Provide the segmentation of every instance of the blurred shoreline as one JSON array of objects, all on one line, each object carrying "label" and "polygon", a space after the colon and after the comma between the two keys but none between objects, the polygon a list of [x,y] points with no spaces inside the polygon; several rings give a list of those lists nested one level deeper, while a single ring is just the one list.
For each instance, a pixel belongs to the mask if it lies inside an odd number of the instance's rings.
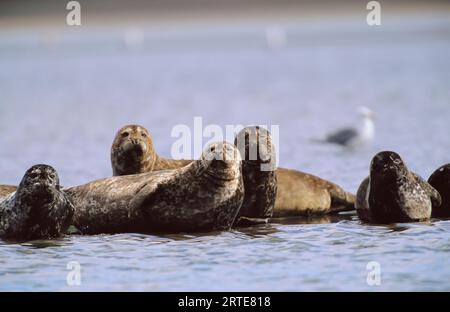
[{"label": "blurred shoreline", "polygon": [[247,47],[265,48],[326,46],[341,46],[359,44],[402,43],[413,42],[419,39],[445,41],[450,38],[450,1],[433,1],[426,3],[414,1],[382,1],[381,16],[381,26],[368,26],[366,22],[367,10],[367,1],[345,1],[341,2],[321,1],[301,1],[283,0],[275,2],[266,0],[244,0],[240,2],[236,0],[207,0],[130,1],[128,6],[122,2],[101,0],[93,2],[81,1],[81,26],[66,26],[66,1],[57,1],[47,0],[36,2],[7,0],[0,3],[0,48],[3,55],[11,53],[28,53],[28,47],[38,46],[43,49],[32,51],[48,53],[57,47],[72,51],[79,49],[94,50],[101,46],[102,51],[115,51],[122,48],[143,51],[178,51],[182,46],[184,50],[197,49],[213,49],[220,50]]},{"label": "blurred shoreline", "polygon": [[[142,27],[161,27],[165,28],[178,27],[182,25],[195,27],[200,25],[231,24],[236,23],[240,24],[277,23],[286,24],[309,22],[313,21],[317,22],[335,20],[357,20],[364,24],[368,11],[365,7],[369,1],[308,1],[280,0],[276,1],[264,0],[179,0],[149,1],[137,0],[131,1],[100,0],[91,2],[79,1],[81,5],[82,28],[96,28],[109,27],[113,25],[118,27],[130,25]],[[7,32],[21,30],[32,30],[49,28],[61,30],[65,30],[78,27],[70,27],[66,25],[66,16],[69,11],[64,8],[69,1],[59,1],[51,0],[37,1],[8,0],[0,2],[0,32]],[[418,1],[398,1],[381,1],[382,15],[382,23],[393,18],[406,17],[417,20],[437,15],[450,16],[450,1],[430,1],[425,3]]]}]

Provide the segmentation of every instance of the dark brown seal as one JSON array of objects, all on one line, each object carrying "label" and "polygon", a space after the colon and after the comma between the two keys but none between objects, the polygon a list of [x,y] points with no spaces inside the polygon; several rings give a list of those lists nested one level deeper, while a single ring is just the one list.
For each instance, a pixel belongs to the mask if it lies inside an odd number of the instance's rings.
[{"label": "dark brown seal", "polygon": [[73,212],[73,206],[65,193],[61,190],[57,173],[52,167],[45,165],[37,165],[30,168],[25,174],[19,186],[16,191],[8,195],[0,201],[0,236],[9,239],[25,240],[49,238],[57,237],[64,233],[70,224]]},{"label": "dark brown seal", "polygon": [[244,200],[239,214],[241,218],[240,225],[266,222],[272,217],[274,209],[277,191],[276,162],[275,148],[272,143],[272,138],[269,132],[265,128],[255,127],[247,127],[240,131],[236,137],[234,144],[238,149],[242,159],[242,170],[245,194]]},{"label": "dark brown seal", "polygon": [[[337,185],[333,183],[309,174],[295,170],[280,168],[275,170],[278,187],[273,213],[273,217],[298,216],[316,214],[334,213],[347,210],[354,210],[355,198],[353,194],[347,192]],[[123,127],[117,134],[113,144],[112,153],[112,164],[114,176],[121,172],[134,173],[162,170],[172,168],[181,167],[191,162],[191,160],[177,160],[163,159],[159,157],[154,149],[148,130],[141,126],[134,125]],[[117,151],[121,149],[122,141],[120,138],[124,129],[140,129],[146,133],[146,138],[137,140],[144,142],[147,147],[145,155],[140,159],[149,159],[149,161],[144,161],[138,160],[137,166],[140,168],[134,171],[134,165],[130,165],[136,160],[132,156],[124,160]],[[263,196],[263,190],[258,193],[261,202],[268,202],[269,195]],[[247,131],[253,132],[255,127],[246,127],[241,134]],[[248,191],[246,196],[257,195],[254,191]],[[249,173],[244,169],[244,181]],[[137,134],[134,138],[140,138]],[[270,187],[265,190],[271,191]],[[270,204],[265,206],[270,207]]]},{"label": "dark brown seal", "polygon": [[66,190],[75,206],[74,219],[74,225],[84,234],[113,233],[129,232],[158,233],[197,232],[203,231],[222,230],[228,230],[234,222],[244,199],[244,193],[242,177],[240,156],[235,147],[227,143],[215,143],[205,150],[200,160],[195,161],[184,167],[177,169],[114,177],[100,180]]},{"label": "dark brown seal", "polygon": [[428,179],[429,184],[436,189],[439,193],[442,199],[442,204],[438,207],[433,207],[432,213],[432,217],[441,218],[446,217],[450,217],[450,164],[446,164],[437,169]]},{"label": "dark brown seal", "polygon": [[421,178],[409,170],[399,155],[394,152],[387,151],[376,154],[372,160],[370,167],[370,176],[363,181],[358,189],[356,207],[359,218],[365,222],[384,224],[388,223],[407,222],[426,220],[430,218],[433,207],[439,207],[441,203],[441,199],[439,194],[434,188]]}]

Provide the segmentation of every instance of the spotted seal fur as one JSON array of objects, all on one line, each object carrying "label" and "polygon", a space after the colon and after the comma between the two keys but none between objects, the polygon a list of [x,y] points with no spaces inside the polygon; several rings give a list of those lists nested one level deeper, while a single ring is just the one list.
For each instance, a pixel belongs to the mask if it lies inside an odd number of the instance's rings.
[{"label": "spotted seal fur", "polygon": [[201,158],[182,168],[106,178],[83,185],[67,189],[66,193],[70,196],[75,207],[73,223],[84,234],[133,232],[152,233],[169,233],[226,230],[232,226],[241,207],[244,197],[244,192],[241,168],[241,158],[235,147],[227,143],[214,143],[205,150]]},{"label": "spotted seal fur", "polygon": [[55,169],[47,165],[36,165],[27,170],[18,187],[17,190],[0,200],[0,236],[9,239],[21,239],[25,240],[49,238],[57,237],[64,233],[70,223],[74,208],[70,200],[61,189],[59,182],[59,178]]},{"label": "spotted seal fur", "polygon": [[370,166],[370,175],[363,181],[358,189],[356,207],[359,218],[365,222],[384,224],[388,223],[407,222],[426,220],[430,218],[433,207],[439,207],[441,203],[441,198],[438,192],[430,185],[416,174],[410,171],[402,159],[397,153],[389,151],[385,151],[379,153],[373,157]]},{"label": "spotted seal fur", "polygon": [[[320,214],[334,213],[347,210],[354,210],[355,196],[333,183],[310,174],[291,169],[277,168],[275,172],[277,187],[275,206],[272,213],[274,217],[296,216]],[[174,160],[161,158],[155,151],[149,131],[142,126],[136,125],[128,125],[119,130],[114,140],[111,151],[111,159],[114,175],[121,175],[121,171],[130,174],[181,167],[188,164],[193,160]],[[126,147],[133,140],[135,147],[144,151],[138,158],[120,151],[131,149]],[[257,192],[261,202],[268,202],[270,196],[263,196],[263,192]],[[250,164],[246,166],[248,160],[244,160],[244,181],[248,175],[246,168],[251,168]],[[254,187],[246,184],[246,189],[254,189],[245,196],[257,194]],[[246,127],[237,137],[246,132],[251,133],[255,127]],[[133,137],[129,139],[124,140],[124,137]],[[140,133],[146,133],[143,137]],[[139,147],[145,144],[145,148]]]}]

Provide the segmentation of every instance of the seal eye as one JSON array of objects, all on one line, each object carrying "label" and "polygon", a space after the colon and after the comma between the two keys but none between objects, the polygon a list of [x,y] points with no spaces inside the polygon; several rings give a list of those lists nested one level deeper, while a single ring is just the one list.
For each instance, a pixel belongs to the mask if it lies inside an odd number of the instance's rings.
[{"label": "seal eye", "polygon": [[33,172],[29,174],[29,176],[32,180],[33,179],[37,178],[38,174],[35,172]]},{"label": "seal eye", "polygon": [[122,138],[123,136],[125,138],[129,136],[129,132],[123,132],[122,134]]},{"label": "seal eye", "polygon": [[144,133],[141,133],[141,136],[145,138],[146,137],[147,137],[146,133],[142,132]]}]

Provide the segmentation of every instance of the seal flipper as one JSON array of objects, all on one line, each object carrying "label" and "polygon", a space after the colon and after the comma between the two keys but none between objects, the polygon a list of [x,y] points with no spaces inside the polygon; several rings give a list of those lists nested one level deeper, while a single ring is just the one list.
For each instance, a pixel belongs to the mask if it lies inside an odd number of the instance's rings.
[{"label": "seal flipper", "polygon": [[329,213],[334,214],[332,213],[336,213],[348,211],[354,211],[355,209],[356,197],[352,194],[343,190],[343,189],[338,186],[335,186],[337,187],[331,190],[330,189],[331,203],[330,209]]},{"label": "seal flipper", "polygon": [[242,216],[238,218],[234,225],[234,226],[241,227],[253,226],[254,225],[266,224],[269,222],[269,218],[256,218],[242,217]]}]

